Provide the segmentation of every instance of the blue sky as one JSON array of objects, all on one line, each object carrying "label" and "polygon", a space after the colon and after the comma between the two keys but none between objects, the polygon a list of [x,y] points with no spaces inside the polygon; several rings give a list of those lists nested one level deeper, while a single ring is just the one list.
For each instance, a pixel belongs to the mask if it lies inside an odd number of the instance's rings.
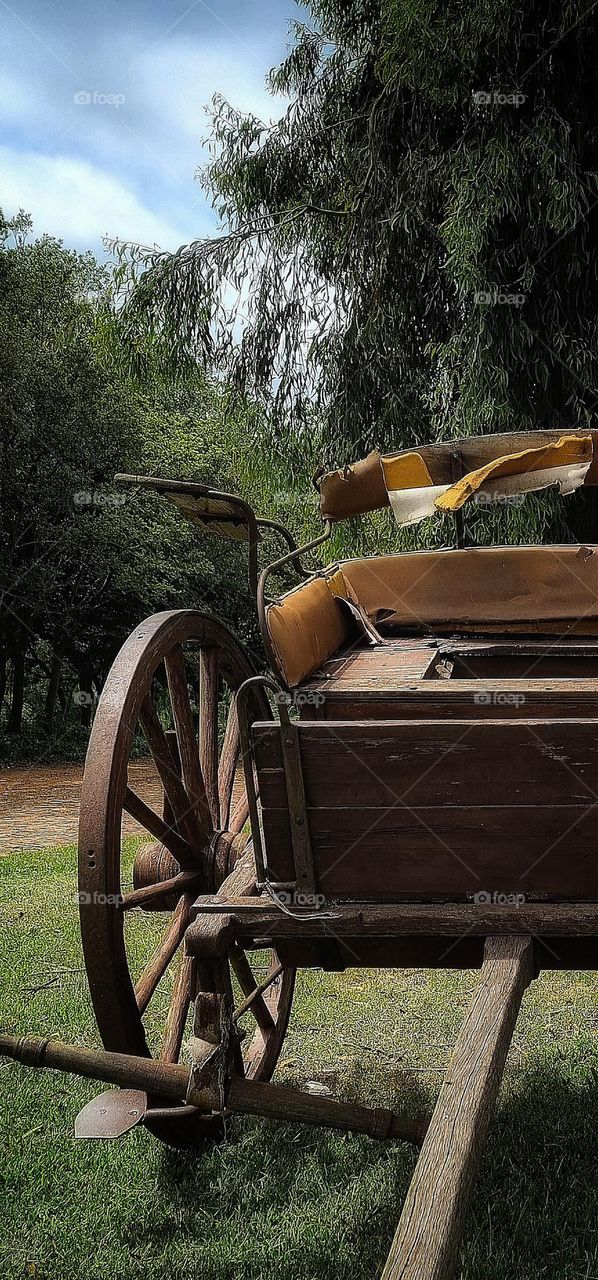
[{"label": "blue sky", "polygon": [[207,156],[202,142],[208,131],[207,107],[214,92],[266,119],[279,116],[285,105],[267,93],[264,75],[283,58],[289,43],[288,21],[306,14],[289,0],[103,0],[0,0],[0,205],[8,215],[23,207],[34,216],[34,233],[50,232],[72,247],[100,252],[104,234],[170,249],[215,230],[215,218],[194,175]]}]

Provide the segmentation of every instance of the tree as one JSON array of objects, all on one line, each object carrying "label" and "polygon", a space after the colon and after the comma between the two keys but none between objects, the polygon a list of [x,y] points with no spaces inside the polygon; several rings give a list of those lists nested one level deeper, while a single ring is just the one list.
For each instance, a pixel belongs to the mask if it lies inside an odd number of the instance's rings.
[{"label": "tree", "polygon": [[38,639],[45,639],[58,659],[69,651],[72,616],[87,598],[102,591],[102,578],[92,558],[81,557],[76,504],[82,490],[92,497],[114,470],[130,435],[129,399],[115,383],[97,352],[95,338],[96,312],[107,286],[107,274],[90,255],[75,254],[48,236],[29,244],[30,219],[23,213],[9,223],[2,218],[0,226],[0,512],[0,618],[3,653],[12,664],[12,697],[8,728],[14,734],[21,730],[27,663]]},{"label": "tree", "polygon": [[[213,118],[213,158],[202,177],[223,223],[222,234],[170,254],[127,247],[130,332],[144,319],[178,353],[230,370],[238,386],[270,406],[278,436],[296,438],[318,422],[327,458],[346,459],[374,444],[403,445],[483,431],[582,426],[591,422],[598,398],[598,162],[597,107],[598,9],[579,0],[518,4],[511,0],[309,0],[312,25],[295,25],[292,52],[270,79],[271,89],[292,99],[282,119],[269,126],[216,99]],[[233,284],[244,319],[240,341],[229,293]]]},{"label": "tree", "polygon": [[[207,481],[218,475],[233,487],[231,444],[237,424],[225,410],[224,396],[197,373],[173,386],[149,368],[142,384],[125,375],[117,355],[123,338],[112,304],[110,273],[90,256],[74,253],[49,236],[30,242],[31,221],[23,214],[16,219],[0,221],[0,635],[0,705],[9,691],[8,732],[19,736],[25,715],[42,708],[46,728],[50,726],[59,701],[88,723],[93,700],[117,650],[137,621],[155,609],[195,604],[224,612],[235,623],[245,622],[242,579],[227,560],[228,547],[210,547],[162,498],[116,489],[111,479],[120,470]],[[71,697],[78,685],[81,696],[74,708]]]}]

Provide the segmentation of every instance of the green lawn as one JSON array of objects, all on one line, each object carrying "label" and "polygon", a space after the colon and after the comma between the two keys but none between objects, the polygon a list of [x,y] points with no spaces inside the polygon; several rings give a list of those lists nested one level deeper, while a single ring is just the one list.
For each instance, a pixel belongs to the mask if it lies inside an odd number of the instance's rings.
[{"label": "green lawn", "polygon": [[[140,1128],[116,1143],[77,1143],[71,1131],[77,1110],[99,1090],[92,1083],[4,1064],[0,1065],[0,1276],[63,1280],[168,1280],[184,1276],[207,1280],[374,1280],[385,1258],[416,1155],[408,1146],[244,1119],[233,1123],[226,1144],[192,1155],[168,1151]],[[598,1275],[598,978],[584,974],[547,974],[534,984],[525,999],[509,1061],[498,1112],[478,1184],[463,1254],[462,1277],[468,1280],[595,1280]],[[363,1100],[433,1097],[476,976],[472,973],[355,971],[342,975],[302,974],[291,1027],[278,1070],[279,1080],[325,1080],[335,1093]],[[0,857],[0,1027],[93,1043],[96,1039],[80,952],[75,894],[75,852],[69,848]]]}]

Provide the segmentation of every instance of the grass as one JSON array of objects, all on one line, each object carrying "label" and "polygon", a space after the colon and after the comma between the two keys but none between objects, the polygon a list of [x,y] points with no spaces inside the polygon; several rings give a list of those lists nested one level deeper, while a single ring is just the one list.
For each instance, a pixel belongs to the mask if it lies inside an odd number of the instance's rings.
[{"label": "grass", "polygon": [[[372,1280],[382,1268],[416,1157],[410,1147],[247,1119],[232,1122],[227,1142],[200,1153],[176,1153],[162,1146],[141,1128],[116,1143],[77,1143],[71,1131],[77,1110],[99,1090],[91,1083],[2,1063],[0,1070],[0,1276],[44,1280],[177,1280],[183,1275],[203,1280]],[[498,1110],[475,1195],[462,1256],[462,1280],[594,1280],[598,1275],[598,1182],[595,1175],[598,1120],[598,976],[546,973],[528,991],[516,1032]],[[281,1081],[326,1081],[335,1093],[364,1101],[432,1098],[477,975],[444,971],[350,971],[344,975],[302,974],[278,1073]],[[97,1043],[79,946],[73,848],[15,854],[0,861],[0,1025],[7,1029],[51,1034],[83,1043]]]}]

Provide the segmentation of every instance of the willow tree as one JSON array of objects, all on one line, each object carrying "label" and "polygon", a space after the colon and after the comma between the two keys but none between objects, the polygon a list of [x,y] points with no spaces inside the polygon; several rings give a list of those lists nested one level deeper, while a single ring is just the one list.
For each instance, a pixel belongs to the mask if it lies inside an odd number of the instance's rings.
[{"label": "willow tree", "polygon": [[598,108],[598,4],[550,0],[522,5],[512,0],[310,0],[306,25],[294,25],[292,50],[270,77],[270,88],[289,102],[281,118],[267,125],[219,98],[213,105],[212,159],[201,175],[221,220],[221,234],[183,247],[175,255],[138,249],[130,251],[135,283],[129,302],[130,324],[147,319],[179,359],[185,355],[225,370],[238,387],[269,406],[273,428],[287,439],[317,421],[328,453],[342,460],[374,443],[403,444],[482,431],[590,424],[598,401]]}]

